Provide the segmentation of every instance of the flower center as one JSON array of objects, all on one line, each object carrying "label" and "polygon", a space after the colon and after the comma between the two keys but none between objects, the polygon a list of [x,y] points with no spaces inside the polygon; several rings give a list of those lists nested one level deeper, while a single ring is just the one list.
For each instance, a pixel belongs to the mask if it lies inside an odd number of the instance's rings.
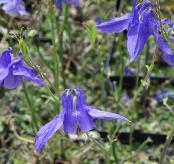
[{"label": "flower center", "polygon": [[77,98],[74,94],[73,99],[73,113],[76,114],[77,113],[76,104]]}]

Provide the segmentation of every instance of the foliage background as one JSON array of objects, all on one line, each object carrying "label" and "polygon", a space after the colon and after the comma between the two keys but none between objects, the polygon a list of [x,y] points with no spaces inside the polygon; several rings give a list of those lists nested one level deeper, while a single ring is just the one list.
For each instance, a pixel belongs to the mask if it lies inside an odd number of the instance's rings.
[{"label": "foliage background", "polygon": [[[155,67],[151,74],[154,77],[164,77],[169,79],[165,83],[152,85],[137,98],[134,108],[130,108],[129,101],[125,101],[125,98],[132,98],[138,86],[133,84],[128,89],[123,87],[122,77],[124,76],[124,67],[127,66],[135,71],[138,82],[138,77],[145,76],[146,69],[145,65],[149,65],[151,61],[155,48],[155,42],[151,37],[143,53],[135,62],[129,64],[129,58],[126,46],[126,32],[118,34],[106,35],[97,31],[95,27],[95,21],[98,17],[107,18],[114,16],[118,16],[131,10],[132,2],[122,1],[118,8],[115,8],[117,1],[95,0],[89,0],[83,1],[80,10],[69,6],[68,22],[63,33],[57,28],[62,25],[64,18],[55,6],[52,6],[51,1],[27,0],[26,2],[27,11],[31,14],[30,17],[13,17],[5,14],[1,8],[0,13],[0,49],[1,53],[7,47],[11,46],[16,54],[21,48],[16,37],[22,36],[25,45],[24,50],[27,48],[30,55],[35,62],[48,79],[54,84],[54,49],[52,37],[52,31],[56,29],[55,36],[55,41],[58,49],[60,45],[59,39],[62,34],[63,38],[63,56],[64,66],[61,61],[59,64],[60,71],[59,78],[59,94],[53,92],[60,100],[60,94],[66,86],[66,88],[82,87],[85,91],[88,103],[94,105],[102,110],[111,111],[121,114],[129,118],[132,122],[131,124],[113,121],[96,121],[96,129],[90,133],[97,139],[92,142],[84,133],[77,136],[65,136],[62,130],[57,132],[39,154],[34,152],[34,145],[32,142],[37,129],[36,126],[40,127],[46,123],[58,113],[60,109],[53,100],[45,87],[39,87],[28,82],[24,82],[28,91],[31,104],[29,105],[25,94],[23,86],[15,90],[0,89],[0,163],[14,164],[31,163],[81,163],[88,164],[109,162],[110,163],[158,163],[160,155],[164,145],[158,145],[148,144],[149,140],[142,143],[135,143],[123,144],[116,138],[120,132],[128,132],[137,131],[167,135],[173,127],[173,116],[162,103],[158,103],[154,98],[155,93],[160,90],[165,90],[173,92],[173,87],[171,83],[173,80],[173,69],[162,62],[159,51],[159,57],[155,63]],[[161,10],[163,17],[174,18],[174,3],[170,0],[161,0]],[[172,144],[167,150],[166,163],[174,163],[174,150]],[[105,142],[99,135],[98,131],[106,131],[108,140]],[[120,76],[120,84],[110,79],[114,76]],[[31,105],[37,119],[32,121]],[[167,102],[173,111],[173,100]],[[56,22],[52,18],[52,14],[54,14]]]}]

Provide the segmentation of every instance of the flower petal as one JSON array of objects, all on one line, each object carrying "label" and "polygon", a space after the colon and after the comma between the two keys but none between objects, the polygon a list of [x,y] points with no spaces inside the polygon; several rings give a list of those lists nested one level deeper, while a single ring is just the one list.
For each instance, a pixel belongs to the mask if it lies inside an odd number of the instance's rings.
[{"label": "flower petal", "polygon": [[155,30],[154,29],[153,34],[158,45],[162,52],[164,52],[166,54],[171,54],[169,55],[173,54],[173,53],[170,47],[166,41],[164,40],[166,39],[163,39],[162,35],[158,33],[159,32]]},{"label": "flower petal", "polygon": [[126,14],[120,17],[116,18],[109,19],[103,22],[96,25],[97,29],[101,31],[102,32],[109,33],[113,32],[117,33],[121,32],[126,29],[127,29],[131,20],[131,14],[129,13],[127,14]]},{"label": "flower petal", "polygon": [[65,112],[63,124],[64,124],[64,132],[67,134],[75,134],[77,130],[77,123],[76,116],[73,110],[73,97],[71,93],[71,91],[72,90],[68,89],[64,91],[62,95],[62,103],[63,111]]},{"label": "flower petal", "polygon": [[64,3],[65,4],[71,4],[75,6],[75,7],[79,7],[80,5],[80,4],[79,0],[55,0],[55,3],[57,7],[61,10]]},{"label": "flower petal", "polygon": [[76,7],[80,7],[80,3],[79,0],[64,0],[64,3],[71,4],[75,6]]},{"label": "flower petal", "polygon": [[8,88],[9,89],[14,89],[18,87],[18,86],[22,84],[21,76],[15,76],[10,72],[6,78],[4,80],[4,87]]},{"label": "flower petal", "polygon": [[6,13],[12,10],[13,8],[14,10],[14,5],[11,3],[7,3],[5,4],[4,4],[3,8],[2,6],[3,9]]},{"label": "flower petal", "polygon": [[174,25],[174,21],[173,23],[169,18],[164,18],[162,21],[162,22],[165,26],[166,23],[171,29]]},{"label": "flower petal", "polygon": [[9,73],[9,66],[11,63],[13,59],[12,49],[10,48],[9,48],[3,52],[0,58],[0,80],[4,80],[4,78],[6,78]]},{"label": "flower petal", "polygon": [[16,13],[17,13],[22,16],[29,16],[30,14],[26,11],[24,2],[23,4],[19,4],[16,9]]},{"label": "flower petal", "polygon": [[144,46],[147,41],[148,37],[150,36],[149,23],[149,17],[152,17],[151,12],[148,12],[144,13],[143,20],[139,21],[139,16],[138,11],[134,13],[134,19],[128,30],[128,38],[127,45],[129,54],[131,58],[131,61],[134,61],[137,57],[143,50]]},{"label": "flower petal", "polygon": [[76,115],[73,113],[66,112],[64,116],[64,123],[63,121],[64,127],[64,132],[67,134],[76,134],[77,130],[77,122]]},{"label": "flower petal", "polygon": [[174,54],[169,54],[163,53],[162,57],[165,62],[171,66],[174,67]]},{"label": "flower petal", "polygon": [[61,0],[55,0],[55,5],[56,3],[57,8],[62,9],[63,1]]},{"label": "flower petal", "polygon": [[6,78],[9,72],[9,69],[7,68],[5,68],[0,65],[0,80],[4,80],[4,78]]},{"label": "flower petal", "polygon": [[35,138],[35,151],[39,151],[47,142],[60,127],[62,126],[63,122],[64,112],[60,113],[60,114],[55,116],[50,122],[45,125],[36,133]]},{"label": "flower petal", "polygon": [[163,39],[162,35],[158,33],[159,32],[155,30],[154,29],[153,34],[158,45],[163,54],[162,57],[165,62],[171,66],[174,67],[174,53],[171,48],[168,44],[166,40],[164,39]]},{"label": "flower petal", "polygon": [[3,51],[1,56],[0,59],[0,65],[7,68],[9,66],[13,59],[12,49],[10,48],[6,49],[8,50]]},{"label": "flower petal", "polygon": [[5,13],[9,13],[15,16],[19,15],[23,15],[21,16],[27,15],[25,16],[29,15],[26,10],[25,8],[25,4],[24,4],[23,0],[15,0],[11,1],[7,0],[9,1],[2,0],[1,2],[0,0],[0,4],[4,4],[3,7],[2,7],[5,12]]},{"label": "flower petal", "polygon": [[81,131],[85,132],[89,131],[95,127],[92,117],[89,115],[87,111],[84,111],[80,110],[82,111],[78,112],[77,116],[77,120],[78,120]]},{"label": "flower petal", "polygon": [[35,69],[24,64],[22,60],[18,60],[16,63],[15,61],[13,65],[11,65],[13,71],[13,75],[17,76],[21,76],[39,85],[44,85],[45,83],[45,81],[43,80]]},{"label": "flower petal", "polygon": [[0,4],[8,3],[10,1],[8,0],[0,0]]},{"label": "flower petal", "polygon": [[95,107],[89,106],[88,107],[87,105],[86,110],[88,110],[89,115],[90,115],[95,119],[104,119],[109,120],[113,120],[117,119],[115,120],[129,121],[128,119],[123,116],[110,112],[106,112],[102,111],[99,110],[94,108]]},{"label": "flower petal", "polygon": [[77,118],[78,122],[81,129],[81,131],[86,132],[94,128],[94,125],[92,117],[90,116],[86,110],[85,105],[86,107],[85,100],[86,102],[85,97],[83,90],[79,89],[76,89],[76,102]]},{"label": "flower petal", "polygon": [[168,39],[172,42],[174,42],[174,37],[172,36]]}]

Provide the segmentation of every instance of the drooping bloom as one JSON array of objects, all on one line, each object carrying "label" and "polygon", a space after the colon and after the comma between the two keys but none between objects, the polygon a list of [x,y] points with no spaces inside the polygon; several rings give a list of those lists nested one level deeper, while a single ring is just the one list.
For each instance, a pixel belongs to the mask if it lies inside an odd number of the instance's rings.
[{"label": "drooping bloom", "polygon": [[80,5],[80,4],[79,0],[55,0],[55,3],[57,7],[61,10],[64,4],[71,4],[75,6],[75,7],[79,7]]},{"label": "drooping bloom", "polygon": [[17,15],[23,16],[27,16],[28,14],[25,8],[25,4],[24,4],[23,0],[0,0],[0,4],[4,5],[3,6],[2,8],[5,12],[6,13],[12,14],[14,16],[19,16]]},{"label": "drooping bloom", "polygon": [[4,86],[4,87],[9,89],[13,89],[17,87],[22,84],[22,78],[24,78],[33,82],[39,85],[44,85],[45,83],[43,79],[40,76],[35,69],[25,64],[22,59],[22,53],[20,52],[19,51],[18,56],[16,59],[12,53],[12,50],[13,49],[9,48],[3,52],[0,58],[0,86]]},{"label": "drooping bloom", "polygon": [[115,120],[119,120],[128,121],[128,119],[120,115],[109,112],[104,112],[86,104],[86,98],[82,89],[66,89],[62,94],[61,101],[62,99],[62,109],[61,113],[57,115],[48,123],[41,128],[37,133],[35,137],[35,151],[39,151],[47,142],[58,129],[63,125],[64,125],[64,132],[67,134],[76,134],[78,127],[82,132],[86,132],[94,128],[94,120],[97,119]]},{"label": "drooping bloom", "polygon": [[[163,38],[159,22],[155,16],[154,12],[153,11],[153,5],[149,0],[145,0],[141,3],[137,4],[135,0],[134,0],[133,7],[131,13],[128,13],[123,16],[117,18],[113,18],[100,23],[97,23],[96,27],[102,32],[109,33],[115,32],[116,33],[122,32],[123,30],[128,29],[128,33],[127,35],[128,39],[127,43],[128,51],[132,62],[133,61],[137,58],[137,57],[143,50],[146,43],[150,35],[153,35],[159,47],[163,54],[163,59],[170,65],[174,66],[174,54],[169,45],[168,41],[170,41],[174,40],[173,38],[170,38],[170,40],[166,40],[166,38]],[[174,23],[169,20],[170,19],[165,19],[164,23],[167,24],[170,28],[174,26]]]}]

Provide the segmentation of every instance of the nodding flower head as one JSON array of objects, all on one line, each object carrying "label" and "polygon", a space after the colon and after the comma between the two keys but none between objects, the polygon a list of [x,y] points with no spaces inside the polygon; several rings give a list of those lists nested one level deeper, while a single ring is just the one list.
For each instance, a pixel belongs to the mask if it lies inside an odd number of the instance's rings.
[{"label": "nodding flower head", "polygon": [[[127,33],[128,38],[127,45],[131,61],[134,61],[143,50],[146,43],[147,42],[150,35],[153,35],[159,47],[159,48],[163,54],[163,60],[168,64],[172,66],[174,66],[174,53],[171,48],[169,44],[170,42],[174,42],[174,37],[172,36],[167,40],[162,34],[161,30],[165,30],[165,28],[161,29],[159,20],[156,17],[154,11],[154,7],[152,2],[148,0],[144,0],[140,3],[138,3],[134,0],[133,6],[131,12],[124,15],[123,16],[110,19],[97,23],[96,27],[102,32],[109,33],[115,32],[116,33],[122,32],[123,30],[128,29],[128,35]],[[172,22],[168,19],[164,19],[162,23],[169,26],[170,28],[174,26],[174,23]]]},{"label": "nodding flower head", "polygon": [[35,150],[38,151],[41,149],[57,130],[63,125],[64,127],[64,132],[67,134],[75,134],[77,133],[77,129],[81,130],[83,132],[87,132],[94,128],[94,121],[95,119],[116,120],[128,121],[128,119],[120,115],[114,113],[101,111],[95,108],[96,107],[88,106],[86,103],[86,98],[83,90],[78,88],[74,89],[65,89],[62,94],[61,100],[62,104],[62,111],[57,115],[48,123],[41,128],[36,134],[35,139]]}]

